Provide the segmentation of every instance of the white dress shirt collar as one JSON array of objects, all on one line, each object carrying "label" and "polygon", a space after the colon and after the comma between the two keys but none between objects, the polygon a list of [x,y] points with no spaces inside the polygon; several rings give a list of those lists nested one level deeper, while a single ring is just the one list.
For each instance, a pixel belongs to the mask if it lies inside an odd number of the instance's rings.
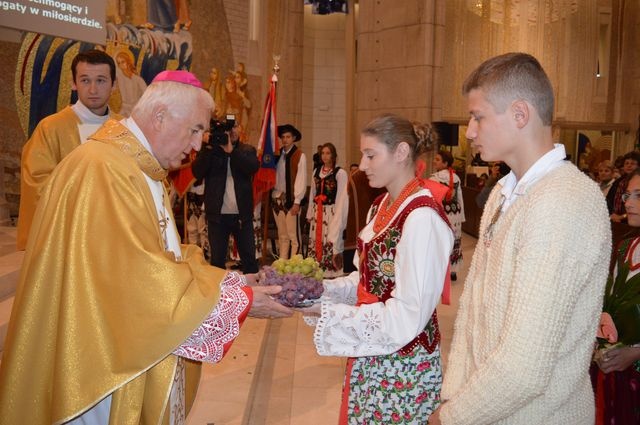
[{"label": "white dress shirt collar", "polygon": [[135,121],[132,117],[121,119],[120,123],[122,124],[133,133],[133,134],[150,153],[155,156],[151,147],[149,143],[144,134]]},{"label": "white dress shirt collar", "polygon": [[501,192],[503,197],[502,210],[504,212],[522,195],[541,178],[549,172],[562,164],[566,157],[566,152],[563,144],[554,144],[554,148],[538,159],[525,173],[519,181],[517,179],[513,170],[498,182],[502,187]]},{"label": "white dress shirt collar", "polygon": [[109,117],[109,109],[107,108],[105,115],[96,115],[79,100],[75,104],[71,106],[74,112],[80,119],[83,124],[103,124]]}]

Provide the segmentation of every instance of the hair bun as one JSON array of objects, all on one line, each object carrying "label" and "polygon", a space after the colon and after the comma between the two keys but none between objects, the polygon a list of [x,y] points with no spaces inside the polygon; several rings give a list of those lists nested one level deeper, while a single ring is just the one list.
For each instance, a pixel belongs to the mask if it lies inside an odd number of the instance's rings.
[{"label": "hair bun", "polygon": [[436,145],[437,140],[437,136],[431,125],[427,123],[423,123],[413,122],[413,126],[415,135],[417,139],[416,150],[421,153],[433,150]]}]

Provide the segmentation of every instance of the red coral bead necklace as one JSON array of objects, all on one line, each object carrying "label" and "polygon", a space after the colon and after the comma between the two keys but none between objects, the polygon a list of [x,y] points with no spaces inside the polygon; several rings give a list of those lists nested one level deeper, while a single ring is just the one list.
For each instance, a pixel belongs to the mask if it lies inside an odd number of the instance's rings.
[{"label": "red coral bead necklace", "polygon": [[386,201],[382,202],[379,208],[374,221],[373,229],[376,234],[380,232],[391,220],[399,208],[409,196],[413,194],[420,186],[420,181],[418,178],[414,178],[403,188],[399,195],[389,207],[390,196],[387,197]]}]

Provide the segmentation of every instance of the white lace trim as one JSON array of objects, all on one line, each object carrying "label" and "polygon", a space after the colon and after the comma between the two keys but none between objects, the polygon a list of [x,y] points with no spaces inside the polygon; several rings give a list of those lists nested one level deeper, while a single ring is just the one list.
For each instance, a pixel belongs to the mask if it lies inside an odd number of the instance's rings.
[{"label": "white lace trim", "polygon": [[314,316],[303,316],[303,321],[309,326],[316,326],[318,322],[318,317]]},{"label": "white lace trim", "polygon": [[324,299],[321,304],[321,315],[317,322],[314,334],[314,343],[319,355],[348,356],[352,357],[389,354],[403,348],[383,330],[383,313],[379,308],[381,303],[362,305],[358,307],[336,304]]},{"label": "white lace trim", "polygon": [[[356,291],[357,285],[355,285],[345,277],[346,278],[342,278],[331,280],[323,280],[324,292],[320,300],[344,304],[354,306],[357,302],[357,293]],[[304,316],[303,319],[306,324],[310,326],[316,326],[318,322],[318,317],[314,316]]]},{"label": "white lace trim", "polygon": [[350,305],[355,305],[357,302],[357,285],[345,277],[333,280],[324,280],[323,285],[324,289],[323,298],[339,303]]},{"label": "white lace trim", "polygon": [[212,312],[198,328],[173,352],[176,355],[198,361],[213,363],[219,362],[222,358],[224,353],[224,345],[237,337],[240,330],[239,315],[249,306],[249,300],[242,287],[246,286],[246,279],[236,273],[229,273],[222,282],[221,287],[220,299]]}]

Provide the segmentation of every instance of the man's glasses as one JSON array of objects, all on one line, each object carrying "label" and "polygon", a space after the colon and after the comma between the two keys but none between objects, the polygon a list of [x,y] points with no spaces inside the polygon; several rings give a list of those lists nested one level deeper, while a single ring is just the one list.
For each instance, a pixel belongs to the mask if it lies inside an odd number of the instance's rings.
[{"label": "man's glasses", "polygon": [[636,201],[640,200],[640,193],[639,191],[635,191],[633,192],[624,192],[621,196],[622,202],[626,202],[630,200],[632,201]]}]

